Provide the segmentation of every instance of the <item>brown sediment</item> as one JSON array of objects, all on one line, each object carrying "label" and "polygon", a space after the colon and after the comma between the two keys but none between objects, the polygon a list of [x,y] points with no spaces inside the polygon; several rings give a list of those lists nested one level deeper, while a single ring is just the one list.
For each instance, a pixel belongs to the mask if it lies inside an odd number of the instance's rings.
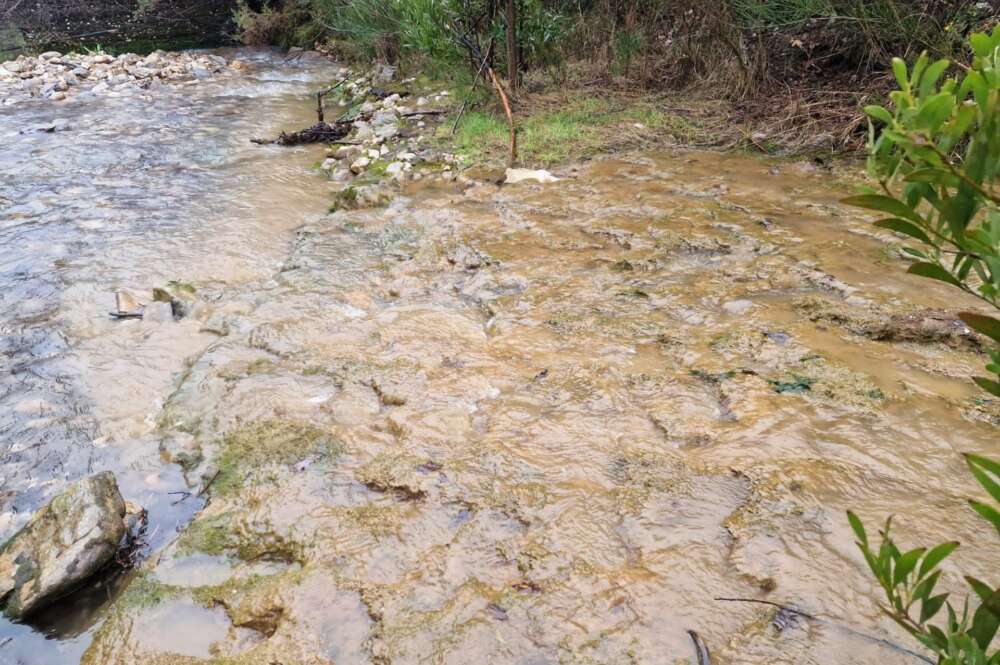
[{"label": "brown sediment", "polygon": [[[842,510],[866,506],[873,516],[907,510],[911,529],[934,524],[913,514],[915,481],[936,466],[953,467],[936,449],[952,428],[983,444],[989,429],[952,416],[929,433],[910,426],[909,411],[936,413],[935,378],[919,377],[919,358],[965,368],[975,348],[932,334],[915,346],[901,333],[876,333],[880,324],[908,324],[897,312],[935,311],[948,296],[901,276],[907,298],[879,287],[874,271],[849,258],[849,241],[875,254],[877,240],[850,233],[854,224],[786,199],[786,187],[831,206],[806,175],[774,181],[765,165],[745,158],[685,154],[592,164],[564,185],[502,189],[484,201],[454,190],[419,189],[386,212],[338,212],[300,235],[279,289],[281,308],[258,307],[245,337],[229,335],[191,369],[200,393],[177,393],[169,408],[201,411],[204,387],[224,383],[194,431],[223,472],[210,508],[190,529],[213,520],[223,534],[180,541],[237,559],[339,566],[331,593],[359,593],[371,623],[365,652],[373,662],[413,662],[425,656],[515,662],[531,653],[566,662],[652,661],[666,653],[688,658],[694,629],[716,662],[775,662],[791,652],[797,662],[822,663],[844,648],[859,653],[860,663],[901,657],[885,645],[788,619],[778,631],[766,609],[716,606],[714,596],[795,598],[812,615],[846,617],[868,633],[905,642],[879,615],[863,566],[854,556]],[[233,623],[253,627],[265,637],[284,615],[277,606]],[[299,467],[294,462],[315,452],[316,430],[337,443],[339,454]],[[920,506],[924,518],[961,502],[951,484],[940,506]],[[266,374],[231,368],[250,367],[260,349],[269,354]],[[780,232],[755,223],[758,210],[780,220]],[[228,458],[246,469],[225,483]],[[809,244],[840,233],[843,246]],[[725,223],[715,217],[716,201],[728,202]],[[715,191],[705,206],[689,193]],[[309,422],[309,429],[258,423]],[[388,259],[405,243],[407,257]],[[283,592],[293,599],[304,582]],[[892,454],[904,445],[906,462]]]}]

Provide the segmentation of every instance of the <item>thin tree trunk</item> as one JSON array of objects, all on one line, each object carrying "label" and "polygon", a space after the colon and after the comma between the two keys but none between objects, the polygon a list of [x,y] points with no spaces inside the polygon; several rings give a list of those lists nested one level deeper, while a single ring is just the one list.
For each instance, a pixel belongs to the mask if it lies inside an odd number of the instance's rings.
[{"label": "thin tree trunk", "polygon": [[501,101],[508,120],[510,132],[510,138],[508,160],[508,166],[512,168],[515,166],[517,159],[517,130],[510,104],[502,85],[491,66],[488,73],[493,84]]},{"label": "thin tree trunk", "polygon": [[508,74],[508,84],[512,93],[516,91],[518,87],[518,74],[519,70],[518,53],[516,30],[516,11],[515,4],[516,0],[506,0],[506,43]]}]

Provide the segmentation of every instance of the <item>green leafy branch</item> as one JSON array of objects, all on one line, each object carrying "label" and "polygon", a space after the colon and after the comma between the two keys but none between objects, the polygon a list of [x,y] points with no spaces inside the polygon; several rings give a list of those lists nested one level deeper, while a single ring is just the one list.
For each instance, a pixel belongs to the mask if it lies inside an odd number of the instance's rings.
[{"label": "green leafy branch", "polygon": [[[1000,195],[996,190],[1000,169],[1000,25],[990,34],[978,33],[969,37],[974,60],[961,77],[944,78],[952,63],[945,59],[932,62],[924,53],[910,70],[902,59],[893,59],[893,71],[900,88],[890,94],[891,111],[883,106],[869,106],[864,109],[870,117],[868,170],[881,189],[846,199],[846,203],[890,215],[874,224],[919,241],[920,247],[904,247],[903,251],[914,260],[907,272],[950,284],[1000,310]],[[1000,320],[977,313],[961,313],[962,321],[997,344],[986,370],[1000,379]],[[1000,380],[976,376],[975,382],[986,391],[1000,397]]]},{"label": "green leafy branch", "polygon": [[[886,614],[922,644],[937,655],[939,665],[1000,665],[1000,651],[988,652],[1000,626],[1000,588],[993,588],[978,578],[964,576],[978,602],[976,609],[970,610],[970,598],[966,596],[960,612],[950,603],[948,593],[934,593],[942,574],[940,564],[959,547],[958,541],[946,542],[931,548],[920,547],[903,552],[897,546],[891,536],[892,517],[887,520],[877,550],[870,542],[862,521],[849,510],[848,518],[866,562],[885,593],[887,603],[880,607]],[[1000,462],[973,455],[966,455],[966,460],[971,471],[996,504],[1000,506]],[[975,512],[991,523],[1000,535],[1000,511],[993,505],[970,499],[969,504]],[[944,621],[934,623],[943,608],[947,611]]]}]

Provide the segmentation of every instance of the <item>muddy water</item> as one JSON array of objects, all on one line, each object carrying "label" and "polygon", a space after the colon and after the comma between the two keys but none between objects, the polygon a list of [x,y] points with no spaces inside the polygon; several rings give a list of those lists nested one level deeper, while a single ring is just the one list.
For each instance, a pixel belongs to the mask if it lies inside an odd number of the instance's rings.
[{"label": "muddy water", "polygon": [[[947,583],[959,589],[959,570],[998,573],[989,535],[963,505],[974,491],[958,452],[995,453],[1000,407],[978,396],[967,380],[983,360],[963,337],[892,342],[892,316],[968,305],[952,293],[906,276],[891,239],[836,203],[846,185],[798,165],[700,153],[634,155],[567,169],[561,182],[544,186],[432,185],[410,190],[385,209],[323,215],[328,192],[308,171],[316,153],[250,148],[244,138],[308,120],[307,88],[323,72],[261,57],[253,74],[131,107],[127,101],[88,102],[67,113],[76,129],[44,136],[6,133],[23,147],[3,155],[3,323],[14,372],[4,377],[5,536],[67,478],[97,467],[116,470],[128,497],[152,508],[149,557],[113,601],[75,613],[75,629],[3,625],[0,659],[26,663],[657,663],[696,662],[690,630],[701,636],[717,663],[917,663],[906,637],[878,614],[876,592],[852,543],[843,510],[854,508],[870,523],[894,513],[907,544],[961,539]],[[196,315],[182,321],[111,322],[104,317],[114,287],[158,285],[178,278],[198,288]],[[718,597],[754,598],[793,605],[817,617],[808,619]],[[200,332],[209,317],[224,317],[227,336]],[[172,493],[208,486],[207,501]]]},{"label": "muddy water", "polygon": [[[116,288],[147,289],[175,280],[198,284],[208,302],[222,291],[266,279],[282,264],[292,229],[323,213],[328,195],[310,168],[323,153],[312,150],[283,151],[251,145],[248,137],[269,135],[312,119],[301,97],[331,75],[327,65],[285,62],[268,54],[238,53],[252,63],[249,73],[114,98],[84,98],[61,104],[23,103],[0,109],[0,360],[5,370],[0,375],[0,541],[8,537],[69,480],[97,469],[115,469],[125,495],[150,508],[150,548],[166,544],[198,508],[199,499],[173,503],[188,489],[177,467],[162,463],[155,424],[162,405],[190,358],[216,339],[195,319],[174,323],[111,320]],[[0,625],[0,662],[74,663],[87,645],[94,620],[91,600],[85,599],[45,628],[64,639],[43,641],[39,633],[11,624]],[[35,130],[55,125],[53,133]]]}]

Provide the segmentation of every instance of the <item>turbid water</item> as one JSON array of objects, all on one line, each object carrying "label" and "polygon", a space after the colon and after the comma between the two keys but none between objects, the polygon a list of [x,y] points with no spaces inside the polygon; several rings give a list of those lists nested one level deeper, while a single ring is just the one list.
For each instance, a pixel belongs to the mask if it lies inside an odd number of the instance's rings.
[{"label": "turbid water", "polygon": [[[635,154],[562,170],[563,180],[549,185],[425,184],[408,190],[385,209],[325,214],[330,191],[312,167],[323,151],[252,146],[246,138],[309,124],[309,91],[328,75],[323,66],[258,54],[247,74],[138,97],[16,107],[3,111],[0,210],[3,352],[11,368],[2,378],[3,496],[0,539],[8,536],[68,479],[102,468],[117,472],[125,496],[151,509],[147,559],[130,575],[53,610],[34,626],[0,624],[0,663],[206,663],[694,663],[696,631],[717,663],[919,663],[906,636],[878,613],[878,593],[856,549],[843,512],[853,507],[870,525],[893,513],[906,545],[958,538],[964,544],[947,567],[949,588],[961,589],[959,572],[1000,573],[989,533],[963,503],[975,491],[959,452],[995,453],[1000,408],[969,384],[984,359],[963,329],[925,312],[976,306],[944,289],[905,275],[895,240],[836,202],[850,185],[804,165],[709,153]],[[116,288],[149,289],[174,279],[197,289],[196,310],[182,321],[109,319]],[[816,619],[717,597],[761,599],[796,606]],[[19,134],[43,117],[67,119],[65,132]]]}]

